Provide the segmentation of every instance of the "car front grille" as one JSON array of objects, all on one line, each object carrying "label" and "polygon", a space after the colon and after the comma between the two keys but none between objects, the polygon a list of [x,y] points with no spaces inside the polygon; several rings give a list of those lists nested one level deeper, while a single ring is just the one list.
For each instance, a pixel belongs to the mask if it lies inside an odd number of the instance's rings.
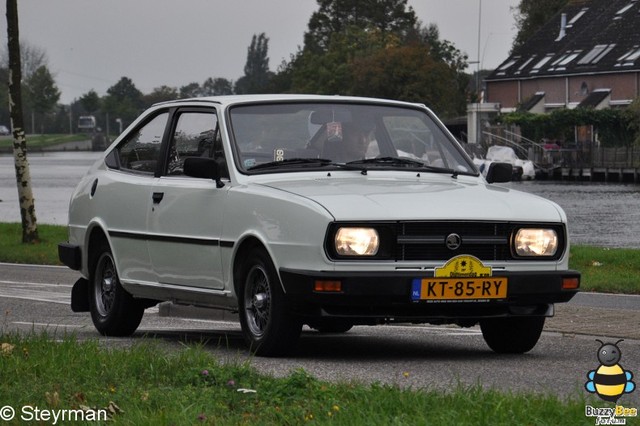
[{"label": "car front grille", "polygon": [[[498,261],[514,259],[510,247],[510,241],[515,229],[534,224],[529,224],[502,222],[474,222],[441,221],[437,222],[401,222],[397,224],[396,261],[435,260],[447,260],[459,254],[473,255],[483,261]],[[454,234],[458,236],[460,244],[458,248],[449,248],[446,243],[448,237]],[[554,226],[563,240],[564,231],[561,226]]]}]

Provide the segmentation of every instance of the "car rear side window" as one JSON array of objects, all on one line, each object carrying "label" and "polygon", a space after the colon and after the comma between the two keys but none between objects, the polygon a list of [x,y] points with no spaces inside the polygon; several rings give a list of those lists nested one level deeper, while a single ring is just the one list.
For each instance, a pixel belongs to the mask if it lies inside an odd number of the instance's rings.
[{"label": "car rear side window", "polygon": [[126,139],[118,148],[118,153],[121,169],[153,174],[156,170],[158,162],[160,158],[161,144],[168,118],[168,112],[157,115],[137,130],[131,133]]}]

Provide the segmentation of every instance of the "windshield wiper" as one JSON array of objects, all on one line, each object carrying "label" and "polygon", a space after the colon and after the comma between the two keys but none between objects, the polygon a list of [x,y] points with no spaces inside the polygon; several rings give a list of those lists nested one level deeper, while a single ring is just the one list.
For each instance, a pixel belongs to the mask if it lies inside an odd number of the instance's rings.
[{"label": "windshield wiper", "polygon": [[349,165],[362,164],[367,164],[390,165],[401,165],[421,167],[427,166],[421,161],[407,158],[399,157],[378,157],[376,158],[371,158],[352,161],[345,163]]},{"label": "windshield wiper", "polygon": [[254,170],[274,168],[285,167],[290,166],[311,165],[324,166],[332,163],[332,160],[328,159],[320,158],[290,158],[277,161],[273,161],[256,165],[248,168],[247,170]]},{"label": "windshield wiper", "polygon": [[319,167],[334,166],[342,169],[359,171],[364,175],[368,174],[365,167],[359,167],[356,165],[337,163],[332,160],[323,158],[291,158],[278,161],[273,161],[256,165],[248,168],[251,171],[265,169],[274,169],[282,167],[296,166],[309,167]]},{"label": "windshield wiper", "polygon": [[447,168],[430,166],[419,160],[401,157],[380,157],[378,158],[374,158],[357,160],[346,163],[346,165],[358,165],[362,164],[386,166],[399,166],[410,167],[418,169],[421,171],[426,171],[436,173],[453,173],[453,177],[457,177],[458,173],[457,171]]}]

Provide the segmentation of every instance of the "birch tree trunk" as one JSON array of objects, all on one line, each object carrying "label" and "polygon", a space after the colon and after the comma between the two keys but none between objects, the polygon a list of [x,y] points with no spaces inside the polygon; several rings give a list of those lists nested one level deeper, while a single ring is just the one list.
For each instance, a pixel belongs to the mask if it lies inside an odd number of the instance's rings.
[{"label": "birch tree trunk", "polygon": [[8,35],[9,71],[9,105],[11,125],[13,136],[13,150],[19,203],[22,225],[22,243],[33,243],[39,241],[34,199],[32,191],[29,164],[27,158],[27,144],[25,132],[22,105],[21,82],[22,78],[21,71],[17,0],[6,0],[6,7],[7,29]]}]

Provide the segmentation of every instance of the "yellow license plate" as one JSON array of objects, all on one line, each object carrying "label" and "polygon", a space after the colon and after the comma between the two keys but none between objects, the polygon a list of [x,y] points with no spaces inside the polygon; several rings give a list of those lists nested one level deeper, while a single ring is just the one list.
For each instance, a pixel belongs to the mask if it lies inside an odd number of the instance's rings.
[{"label": "yellow license plate", "polygon": [[503,299],[507,297],[508,278],[504,277],[491,277],[445,278],[438,277],[428,278],[417,278],[412,281],[412,293],[411,297],[413,301],[436,301],[475,300]]}]

